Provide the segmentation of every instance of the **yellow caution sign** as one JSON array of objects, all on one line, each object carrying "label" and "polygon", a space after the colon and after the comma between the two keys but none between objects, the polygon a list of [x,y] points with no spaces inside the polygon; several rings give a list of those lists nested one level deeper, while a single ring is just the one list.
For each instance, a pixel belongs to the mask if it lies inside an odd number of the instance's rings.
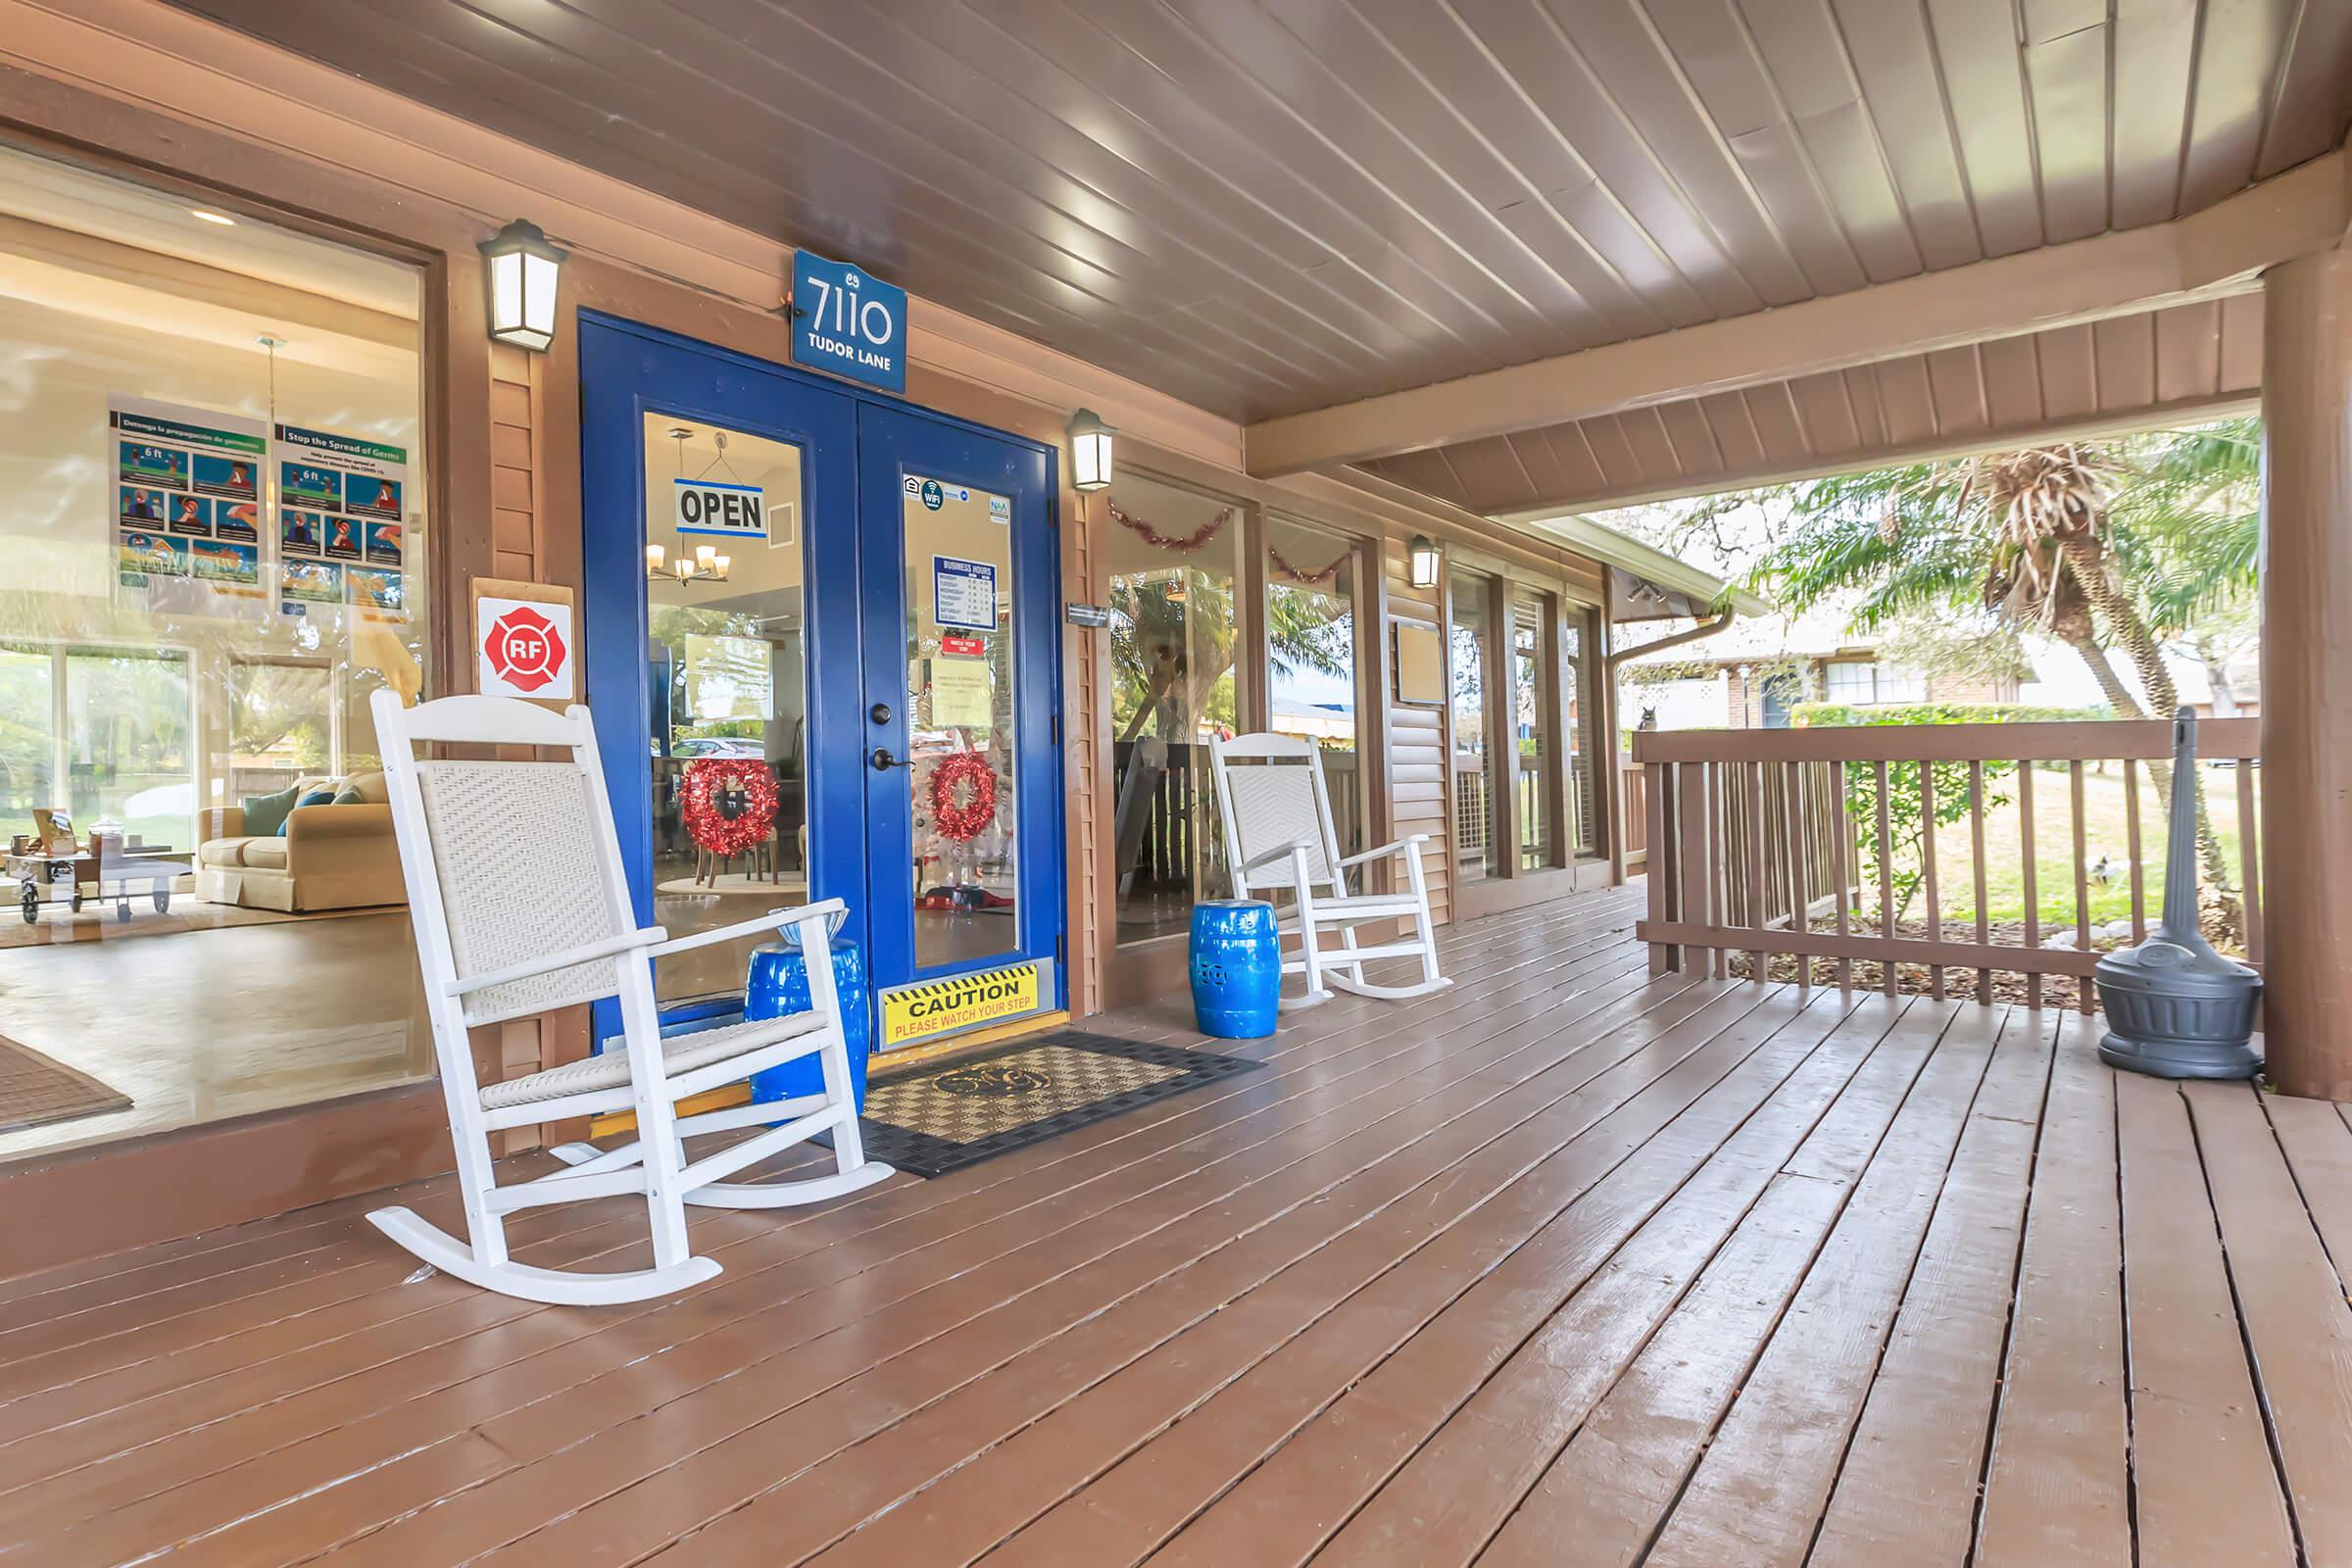
[{"label": "yellow caution sign", "polygon": [[953,1031],[1019,1016],[1040,1007],[1040,964],[1035,961],[896,988],[881,994],[882,1031],[880,1049],[887,1050]]}]

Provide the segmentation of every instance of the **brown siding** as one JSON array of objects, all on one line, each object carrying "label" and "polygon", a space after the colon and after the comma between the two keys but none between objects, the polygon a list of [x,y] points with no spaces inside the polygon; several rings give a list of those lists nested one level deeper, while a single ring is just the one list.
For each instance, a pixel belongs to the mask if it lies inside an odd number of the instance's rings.
[{"label": "brown siding", "polygon": [[[489,352],[490,529],[487,575],[521,581],[577,585],[577,508],[565,508],[561,517],[549,503],[547,424],[548,359],[509,345],[493,344]],[[586,1056],[592,1044],[588,1009],[575,1008],[542,1018],[516,1020],[475,1032],[475,1056],[485,1082],[516,1077]],[[464,627],[459,636],[470,653],[470,596],[460,592],[436,607],[444,621]],[[440,691],[471,690],[476,667],[470,657],[462,657],[441,670]],[[498,1134],[504,1153],[539,1148],[544,1128],[524,1125]],[[568,531],[568,549],[557,543]]]}]

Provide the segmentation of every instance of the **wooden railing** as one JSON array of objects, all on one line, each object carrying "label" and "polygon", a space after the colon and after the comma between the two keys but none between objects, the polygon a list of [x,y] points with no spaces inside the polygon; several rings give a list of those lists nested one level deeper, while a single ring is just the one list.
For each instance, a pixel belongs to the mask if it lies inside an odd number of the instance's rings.
[{"label": "wooden railing", "polygon": [[1647,784],[1646,768],[1620,753],[1620,777],[1623,796],[1621,830],[1624,836],[1624,858],[1628,867],[1642,865],[1646,862],[1648,844]]},{"label": "wooden railing", "polygon": [[[2147,868],[2166,841],[2162,808],[2142,809],[2141,768],[2170,760],[2172,725],[2163,721],[1638,732],[1626,797],[1647,846],[1647,916],[1637,927],[1658,972],[1695,967],[1729,977],[1734,953],[1750,955],[1750,974],[1764,974],[1769,956],[1788,957],[1800,984],[1815,984],[1817,963],[1849,988],[1856,963],[1878,963],[1878,983],[1893,995],[1901,964],[1924,972],[1931,995],[1944,997],[1949,971],[1975,971],[1977,998],[1993,1001],[1995,973],[2072,977],[2080,1006],[2093,1005],[2092,885],[2127,875],[2132,942],[2144,938],[2152,916]],[[2247,961],[2261,964],[2256,720],[2220,718],[2199,725],[2199,759],[2233,763],[2235,769],[2201,768],[2209,806],[2235,818],[2234,895]],[[2066,791],[2063,860],[2072,888],[2071,946],[2045,945],[2039,896],[2044,858],[2036,792]],[[2092,769],[2120,763],[2122,839],[2093,858],[2085,803]],[[1999,886],[2018,882],[2022,930],[2006,940],[1988,918],[1988,883],[1997,869]],[[1907,855],[1896,825],[1937,822],[1940,788],[1947,837],[1968,837],[1965,861],[1939,864],[1936,829],[1919,832]],[[1999,817],[2015,808],[2015,847],[1987,842],[2011,837]],[[1966,901],[1972,918],[1947,922],[1943,911]],[[1919,909],[1918,930],[1905,929],[1906,906]]]}]

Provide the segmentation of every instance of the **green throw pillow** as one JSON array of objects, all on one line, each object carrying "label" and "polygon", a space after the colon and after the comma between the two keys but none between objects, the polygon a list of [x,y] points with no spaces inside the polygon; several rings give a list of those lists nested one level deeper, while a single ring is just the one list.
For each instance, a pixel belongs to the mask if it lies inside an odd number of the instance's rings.
[{"label": "green throw pillow", "polygon": [[357,789],[348,785],[334,795],[331,804],[342,806],[365,804],[364,799]]},{"label": "green throw pillow", "polygon": [[249,836],[282,836],[284,822],[297,801],[297,786],[290,786],[284,790],[271,795],[244,798],[242,802],[244,833]]}]

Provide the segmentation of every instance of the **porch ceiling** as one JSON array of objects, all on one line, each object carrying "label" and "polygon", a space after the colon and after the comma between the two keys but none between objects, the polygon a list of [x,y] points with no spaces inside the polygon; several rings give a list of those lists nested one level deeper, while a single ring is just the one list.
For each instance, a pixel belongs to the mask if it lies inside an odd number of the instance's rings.
[{"label": "porch ceiling", "polygon": [[2217,416],[2259,400],[2262,363],[2262,298],[2245,293],[1745,386],[1363,463],[1364,470],[1475,512],[1516,521],[1841,471],[1865,466],[2137,426],[2166,417]]},{"label": "porch ceiling", "polygon": [[749,0],[173,0],[182,6],[564,157],[781,239],[862,262],[921,294],[1239,420],[1268,419],[1812,300],[2191,213],[2337,145],[2347,119],[2352,6],[2187,0],[2114,14],[2099,0],[1941,0],[1926,7],[1866,0],[1469,0],[1447,8],[1411,0],[969,1],[958,5],[756,4]]}]

